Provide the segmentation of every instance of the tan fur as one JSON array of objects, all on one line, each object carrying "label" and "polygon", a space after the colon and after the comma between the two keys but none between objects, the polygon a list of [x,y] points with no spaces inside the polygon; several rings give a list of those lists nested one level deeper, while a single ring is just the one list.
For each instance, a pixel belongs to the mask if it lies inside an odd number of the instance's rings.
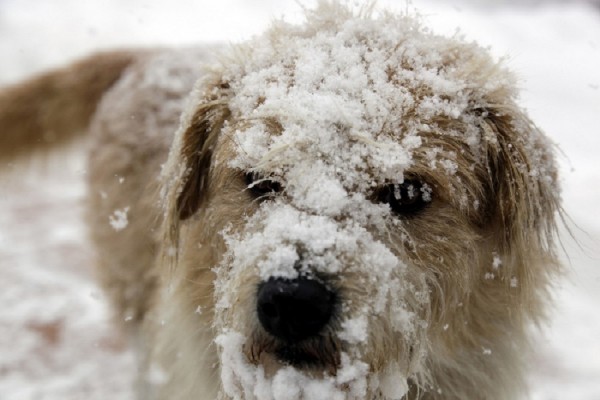
[{"label": "tan fur", "polygon": [[[97,251],[99,277],[116,309],[116,317],[134,336],[141,353],[139,399],[181,400],[226,398],[220,393],[218,352],[216,346],[214,269],[228,249],[221,234],[226,228],[242,232],[259,228],[246,225],[246,218],[261,206],[246,190],[243,173],[227,164],[238,152],[231,132],[248,121],[234,117],[228,107],[231,91],[220,71],[206,73],[193,98],[192,112],[182,116],[181,134],[172,145],[186,97],[197,72],[194,67],[178,66],[179,53],[164,52],[151,57],[120,53],[104,54],[0,92],[0,159],[4,162],[36,149],[63,143],[86,125],[91,114],[89,172],[89,223]],[[559,195],[554,182],[544,182],[531,176],[531,142],[543,153],[540,157],[551,164],[552,148],[514,102],[511,85],[487,94],[486,108],[469,111],[482,117],[481,135],[487,138],[477,158],[460,138],[431,134],[415,152],[411,173],[432,184],[436,199],[423,215],[404,222],[400,231],[391,223],[385,235],[375,230],[370,232],[411,267],[407,277],[417,288],[426,287],[432,297],[427,307],[414,306],[427,323],[417,346],[397,340],[384,316],[374,321],[365,352],[372,373],[384,371],[391,359],[400,360],[408,371],[417,351],[423,353],[426,367],[411,377],[410,390],[405,399],[515,399],[523,392],[530,323],[543,319],[549,281],[558,269],[553,240]],[[235,302],[220,319],[244,330],[252,337],[243,351],[251,363],[263,365],[269,374],[282,367],[269,351],[276,345],[259,327],[253,309],[259,279],[253,271],[246,271],[228,283],[236,289]],[[334,337],[332,326],[331,341],[315,351],[317,344],[306,344],[307,351],[323,352],[328,369],[319,376],[337,373],[340,351],[348,346]],[[432,168],[425,154],[434,147],[456,155],[457,174],[452,176]],[[369,294],[359,275],[332,277],[335,285],[358,301]],[[464,68],[476,80],[504,76],[505,72],[474,56]],[[128,225],[118,231],[108,222],[117,210],[126,210]],[[164,180],[161,201],[158,175],[168,158],[167,172],[182,177],[182,181]],[[174,87],[154,78],[165,74],[184,83]],[[450,119],[439,123],[441,127],[463,129]],[[501,269],[492,270],[494,253],[503,261]],[[464,205],[458,193],[465,191],[471,201]],[[277,135],[278,121],[266,121]],[[210,55],[201,51],[197,59],[207,59]],[[110,85],[99,105],[97,100]],[[116,81],[127,64],[127,72]]]},{"label": "tan fur", "polygon": [[86,130],[90,119],[100,98],[108,88],[116,82],[125,68],[134,61],[134,53],[126,51],[100,53],[62,69],[41,75],[28,81],[5,88],[0,93],[0,149],[0,162],[7,162],[34,150],[60,146]]}]

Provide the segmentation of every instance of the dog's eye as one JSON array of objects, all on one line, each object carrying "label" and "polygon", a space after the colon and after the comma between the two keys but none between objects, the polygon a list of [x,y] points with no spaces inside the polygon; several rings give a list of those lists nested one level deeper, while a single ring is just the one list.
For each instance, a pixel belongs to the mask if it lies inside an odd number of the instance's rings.
[{"label": "dog's eye", "polygon": [[400,216],[413,216],[423,210],[431,202],[431,189],[428,185],[417,180],[406,180],[400,184],[390,184],[380,188],[375,194],[377,202],[388,204],[393,212]]},{"label": "dog's eye", "polygon": [[255,172],[247,172],[245,176],[246,183],[248,188],[254,196],[258,198],[261,197],[274,194],[280,192],[282,188],[281,184],[277,181],[266,178]]}]

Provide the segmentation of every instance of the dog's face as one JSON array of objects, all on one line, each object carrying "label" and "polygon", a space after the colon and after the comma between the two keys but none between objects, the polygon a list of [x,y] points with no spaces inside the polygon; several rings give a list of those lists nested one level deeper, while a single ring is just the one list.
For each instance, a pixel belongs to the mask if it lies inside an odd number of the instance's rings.
[{"label": "dog's face", "polygon": [[[178,261],[191,311],[200,303],[213,322],[219,350],[224,393],[233,398],[309,398],[314,390],[322,398],[401,398],[409,389],[409,382],[424,385],[442,362],[431,354],[452,358],[453,352],[480,352],[489,342],[476,307],[485,307],[489,318],[509,325],[507,307],[531,306],[530,287],[546,279],[536,266],[550,256],[546,241],[557,202],[551,152],[543,138],[514,104],[510,76],[487,57],[480,48],[426,33],[408,18],[385,16],[379,19],[343,17],[335,20],[315,19],[304,28],[280,27],[238,52],[238,59],[204,80],[199,88],[197,104],[184,123],[170,159],[171,186],[167,188],[170,211],[167,221],[172,230],[181,230]],[[496,297],[498,306],[481,306],[487,296]]]}]

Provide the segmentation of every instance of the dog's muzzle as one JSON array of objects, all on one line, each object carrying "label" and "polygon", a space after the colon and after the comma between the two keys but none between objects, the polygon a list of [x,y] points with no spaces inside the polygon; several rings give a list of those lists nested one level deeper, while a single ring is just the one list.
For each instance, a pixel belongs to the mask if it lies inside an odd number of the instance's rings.
[{"label": "dog's muzzle", "polygon": [[270,334],[288,344],[294,344],[319,334],[331,319],[336,302],[336,294],[316,279],[305,277],[300,277],[296,279],[271,279],[259,285],[257,300],[257,310],[258,318],[263,328]]}]

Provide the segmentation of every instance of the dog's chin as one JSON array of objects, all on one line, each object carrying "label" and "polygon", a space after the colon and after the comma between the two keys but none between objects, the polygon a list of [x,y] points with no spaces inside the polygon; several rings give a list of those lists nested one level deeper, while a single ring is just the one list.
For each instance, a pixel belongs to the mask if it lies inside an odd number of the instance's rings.
[{"label": "dog's chin", "polygon": [[291,366],[315,376],[335,375],[341,361],[340,357],[341,351],[339,340],[327,335],[306,339],[297,343],[286,343],[263,333],[253,335],[252,340],[248,341],[244,348],[245,355],[252,364],[262,365],[267,375],[273,374],[282,367]]}]

